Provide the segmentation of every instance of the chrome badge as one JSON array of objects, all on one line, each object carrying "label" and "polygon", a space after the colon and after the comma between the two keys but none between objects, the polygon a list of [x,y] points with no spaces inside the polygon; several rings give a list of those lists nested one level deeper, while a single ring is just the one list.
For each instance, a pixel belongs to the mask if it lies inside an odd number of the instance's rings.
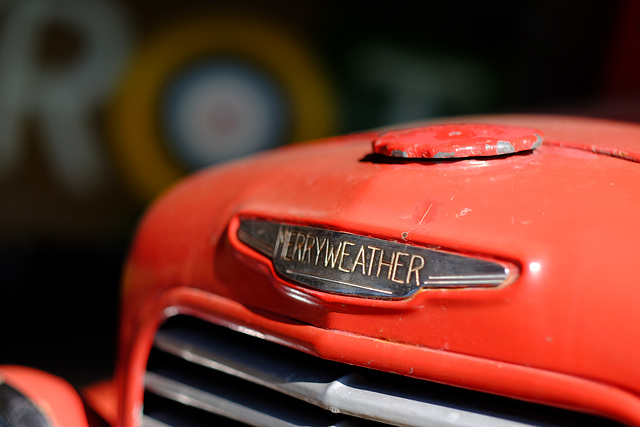
[{"label": "chrome badge", "polygon": [[237,233],[240,241],[271,259],[278,274],[302,285],[325,292],[361,297],[391,299],[406,298],[423,288],[495,287],[504,283],[510,274],[509,268],[501,264],[456,254],[365,236],[313,227],[292,225],[260,220],[242,220]]}]

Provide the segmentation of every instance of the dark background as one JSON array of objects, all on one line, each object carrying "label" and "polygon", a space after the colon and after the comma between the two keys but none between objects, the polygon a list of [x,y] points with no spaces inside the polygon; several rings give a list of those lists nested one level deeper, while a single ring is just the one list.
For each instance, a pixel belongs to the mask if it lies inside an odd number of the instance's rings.
[{"label": "dark background", "polygon": [[[215,1],[146,1],[114,2],[129,31],[127,59],[122,60],[122,75],[139,54],[139,47],[176,22],[209,10],[221,17],[231,12],[274,22],[304,46],[317,60],[334,93],[336,124],[317,137],[359,130],[403,120],[449,115],[532,112],[583,115],[640,122],[640,3],[632,1],[443,1],[438,2],[374,1],[366,3],[304,0],[296,2],[242,1],[231,8]],[[19,116],[21,132],[19,143],[25,152],[14,168],[0,176],[0,362],[34,366],[65,377],[78,388],[112,374],[116,342],[119,283],[124,260],[138,220],[155,194],[140,194],[132,189],[132,178],[121,173],[120,160],[111,148],[108,116],[111,100],[111,92],[93,104],[86,119],[103,151],[103,161],[108,167],[107,182],[96,194],[78,196],[61,185],[51,169],[51,157],[42,141],[48,137],[37,115],[28,111]],[[87,47],[80,32],[53,19],[36,27],[32,68],[63,69],[72,65]],[[20,2],[13,1],[0,8],[0,38],[17,15]],[[173,156],[163,136],[156,144],[184,175],[193,170]],[[16,64],[0,61],[0,73]],[[127,96],[118,92],[117,75],[113,85],[113,96]]]}]

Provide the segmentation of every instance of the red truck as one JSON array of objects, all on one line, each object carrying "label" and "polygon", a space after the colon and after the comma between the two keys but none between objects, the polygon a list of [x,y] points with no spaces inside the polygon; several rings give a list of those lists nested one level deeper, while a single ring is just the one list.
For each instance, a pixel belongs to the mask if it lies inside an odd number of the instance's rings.
[{"label": "red truck", "polygon": [[[581,118],[545,116],[484,116],[416,123],[279,148],[194,174],[172,188],[149,208],[138,229],[124,270],[117,370],[113,379],[82,391],[81,399],[65,383],[40,372],[13,366],[0,367],[0,426],[109,424],[116,426],[215,425],[296,426],[640,426],[640,285],[640,260],[636,247],[640,229],[640,125]],[[42,424],[22,424],[8,414],[16,412],[42,418]]]}]

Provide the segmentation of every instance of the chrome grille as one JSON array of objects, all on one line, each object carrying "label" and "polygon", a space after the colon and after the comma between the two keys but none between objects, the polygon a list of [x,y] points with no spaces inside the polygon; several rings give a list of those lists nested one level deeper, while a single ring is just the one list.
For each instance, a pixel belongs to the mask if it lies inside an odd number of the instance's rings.
[{"label": "chrome grille", "polygon": [[471,427],[562,426],[620,426],[613,422],[595,417],[390,374],[324,360],[294,349],[186,316],[177,316],[168,320],[157,333],[145,376],[144,426],[161,426],[249,425],[256,426],[467,426]]}]

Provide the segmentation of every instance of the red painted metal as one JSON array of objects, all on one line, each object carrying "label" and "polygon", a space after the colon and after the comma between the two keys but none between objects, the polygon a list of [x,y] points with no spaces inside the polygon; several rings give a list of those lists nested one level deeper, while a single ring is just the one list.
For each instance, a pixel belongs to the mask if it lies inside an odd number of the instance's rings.
[{"label": "red painted metal", "polygon": [[114,381],[109,379],[91,385],[82,390],[82,398],[86,403],[95,413],[99,417],[110,425],[118,425],[118,395]]},{"label": "red painted metal", "polygon": [[16,389],[34,403],[55,426],[66,427],[88,427],[88,423],[83,403],[80,397],[72,386],[62,379],[36,369],[21,366],[4,365],[0,367],[0,379]]},{"label": "red painted metal", "polygon": [[540,130],[515,126],[488,124],[442,124],[437,125],[413,127],[406,129],[394,130],[384,133],[374,140],[373,147],[375,153],[394,157],[411,158],[461,158],[483,156],[492,156],[506,154],[534,149],[541,145],[543,140],[543,135]]},{"label": "red painted metal", "polygon": [[[176,313],[191,313],[219,323],[248,327],[322,357],[537,402],[599,414],[640,427],[640,372],[637,362],[640,351],[640,311],[635,307],[640,295],[636,242],[640,234],[640,165],[598,148],[609,148],[627,153],[640,153],[640,125],[562,117],[500,116],[464,118],[464,122],[529,127],[543,131],[547,140],[536,150],[510,156],[437,162],[376,161],[370,157],[372,141],[380,138],[381,130],[279,149],[198,173],[172,189],[151,208],[140,225],[125,270],[117,384],[121,425],[136,425],[142,398],[142,375],[157,325],[165,318]],[[424,289],[408,299],[395,301],[364,299],[323,293],[290,283],[276,276],[269,260],[239,242],[235,234],[241,217],[254,217],[327,228],[510,262],[520,269],[516,282],[493,289]]]}]

